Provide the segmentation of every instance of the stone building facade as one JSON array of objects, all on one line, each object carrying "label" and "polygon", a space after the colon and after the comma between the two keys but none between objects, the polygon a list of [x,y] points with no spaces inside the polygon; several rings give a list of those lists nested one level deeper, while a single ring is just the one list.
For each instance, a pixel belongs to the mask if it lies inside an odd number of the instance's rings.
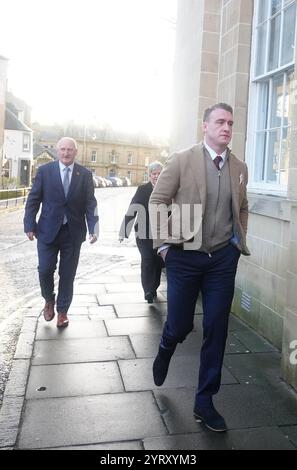
[{"label": "stone building facade", "polygon": [[105,177],[109,176],[124,177],[128,177],[131,181],[132,185],[139,185],[148,180],[148,174],[147,167],[153,161],[158,160],[164,163],[168,155],[168,149],[166,145],[160,145],[152,143],[145,137],[120,135],[112,131],[108,133],[97,129],[89,130],[85,133],[83,129],[76,128],[70,129],[51,129],[48,127],[45,129],[35,127],[35,135],[37,142],[50,149],[54,149],[58,139],[65,135],[70,135],[76,139],[78,147],[77,161],[92,171],[94,175]]},{"label": "stone building facade", "polygon": [[297,0],[178,0],[173,120],[170,151],[190,146],[202,138],[202,117],[204,108],[221,101],[229,103],[234,109],[234,132],[231,144],[232,150],[239,158],[246,161],[249,169],[249,180],[248,193],[250,209],[248,243],[251,253],[251,257],[241,257],[237,278],[236,291],[233,307],[234,313],[248,323],[282,351],[282,372],[285,380],[297,389],[297,176],[297,102],[296,69],[297,61],[296,18]]},{"label": "stone building facade", "polygon": [[7,84],[7,68],[8,60],[2,56],[0,54],[0,168],[2,172],[3,160],[3,153],[4,133],[5,111],[6,92]]}]

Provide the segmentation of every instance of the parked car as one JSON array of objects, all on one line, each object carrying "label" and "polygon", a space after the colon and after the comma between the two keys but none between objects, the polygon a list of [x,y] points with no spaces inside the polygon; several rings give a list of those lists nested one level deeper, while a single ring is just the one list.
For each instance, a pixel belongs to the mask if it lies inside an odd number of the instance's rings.
[{"label": "parked car", "polygon": [[107,187],[112,187],[113,185],[111,180],[107,178],[104,177],[103,179],[104,179],[106,186]]},{"label": "parked car", "polygon": [[105,178],[103,178],[100,176],[94,176],[94,177],[96,180],[98,184],[98,187],[103,188],[101,187],[106,187],[106,183],[104,179]]},{"label": "parked car", "polygon": [[98,188],[99,187],[97,179],[94,175],[93,178],[92,176],[94,188]]},{"label": "parked car", "polygon": [[117,177],[113,177],[111,176],[106,179],[109,179],[111,182],[113,187],[116,187],[123,186],[123,183],[121,179]]},{"label": "parked car", "polygon": [[131,186],[131,182],[129,178],[125,176],[123,177],[121,177],[122,183],[123,181],[123,186]]}]

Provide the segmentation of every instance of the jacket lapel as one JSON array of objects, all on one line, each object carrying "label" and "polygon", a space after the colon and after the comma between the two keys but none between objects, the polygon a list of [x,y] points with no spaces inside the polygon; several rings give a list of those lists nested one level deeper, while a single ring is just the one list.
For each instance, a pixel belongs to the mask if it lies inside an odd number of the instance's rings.
[{"label": "jacket lapel", "polygon": [[80,172],[78,168],[77,164],[74,163],[74,165],[71,180],[67,196],[67,199],[72,195],[77,187],[80,177]]},{"label": "jacket lapel", "polygon": [[63,185],[62,182],[61,178],[60,171],[59,161],[58,160],[54,162],[53,167],[53,180],[54,184],[57,188],[61,195],[61,197],[65,198]]},{"label": "jacket lapel", "polygon": [[237,161],[230,152],[229,157],[229,163],[230,179],[231,183],[232,201],[233,206],[234,210],[237,215],[239,214],[239,187],[240,169],[239,165]]},{"label": "jacket lapel", "polygon": [[202,144],[198,144],[191,149],[191,153],[189,161],[192,169],[194,178],[196,183],[202,205],[202,215],[205,211],[206,199],[206,171],[205,158],[203,150]]}]

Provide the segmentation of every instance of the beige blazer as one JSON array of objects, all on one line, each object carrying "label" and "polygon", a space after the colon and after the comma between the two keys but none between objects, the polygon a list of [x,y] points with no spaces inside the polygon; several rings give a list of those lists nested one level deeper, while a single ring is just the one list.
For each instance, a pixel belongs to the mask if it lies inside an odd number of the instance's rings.
[{"label": "beige blazer", "polygon": [[[150,198],[149,208],[152,233],[154,240],[154,248],[158,247],[164,243],[179,244],[194,238],[195,243],[192,249],[200,249],[202,241],[202,221],[206,204],[206,165],[202,142],[190,148],[173,154],[161,174]],[[229,151],[228,161],[230,172],[233,220],[233,231],[236,236],[238,249],[245,255],[251,254],[246,245],[246,239],[248,216],[248,203],[246,193],[246,188],[248,180],[248,166]]]}]

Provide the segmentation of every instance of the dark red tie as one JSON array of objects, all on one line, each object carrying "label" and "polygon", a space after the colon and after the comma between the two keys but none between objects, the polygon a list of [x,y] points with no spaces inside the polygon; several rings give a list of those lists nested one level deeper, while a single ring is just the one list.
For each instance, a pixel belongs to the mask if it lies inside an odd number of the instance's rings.
[{"label": "dark red tie", "polygon": [[220,166],[219,165],[222,160],[223,160],[222,157],[218,155],[218,157],[217,155],[213,161],[217,169],[220,170]]}]

